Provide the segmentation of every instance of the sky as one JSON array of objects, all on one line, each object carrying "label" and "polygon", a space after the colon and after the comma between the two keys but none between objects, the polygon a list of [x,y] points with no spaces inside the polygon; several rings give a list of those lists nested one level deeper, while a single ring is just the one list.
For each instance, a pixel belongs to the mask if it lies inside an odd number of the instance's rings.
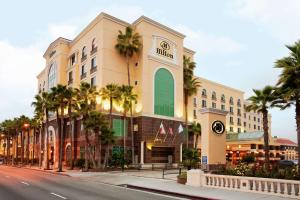
[{"label": "sky", "polygon": [[[49,1],[31,0],[22,1],[10,0],[1,3],[0,14],[0,121],[24,114],[32,116],[32,110],[31,103],[37,91],[37,75],[45,66],[43,54],[50,43],[60,36],[72,39],[94,18],[101,12],[105,12],[128,22],[132,22],[140,16],[145,15],[186,35],[184,45],[196,51],[195,60],[197,64],[196,75],[245,91],[245,98],[251,96],[253,88],[260,89],[267,85],[274,85],[280,73],[279,69],[274,69],[274,61],[288,55],[285,44],[291,44],[300,39],[300,0],[213,0],[208,1],[198,0],[166,0],[136,1],[124,0],[120,1],[108,0],[53,0]],[[271,109],[272,119],[272,136],[286,137],[296,141],[295,115],[293,106],[291,109],[283,111],[276,109]]]}]

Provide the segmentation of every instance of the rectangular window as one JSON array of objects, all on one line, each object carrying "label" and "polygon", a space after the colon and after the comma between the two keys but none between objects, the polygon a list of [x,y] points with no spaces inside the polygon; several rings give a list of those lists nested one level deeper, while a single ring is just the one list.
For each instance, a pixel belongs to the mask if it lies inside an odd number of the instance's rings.
[{"label": "rectangular window", "polygon": [[233,107],[230,107],[230,113],[233,114]]},{"label": "rectangular window", "polygon": [[221,110],[225,111],[225,105],[222,104],[221,106]]},{"label": "rectangular window", "polygon": [[70,83],[73,79],[72,71],[69,72],[69,76],[68,79]]},{"label": "rectangular window", "polygon": [[251,149],[256,149],[256,144],[251,144]]},{"label": "rectangular window", "polygon": [[241,124],[241,120],[242,119],[238,118],[238,122],[237,122],[240,127]]},{"label": "rectangular window", "polygon": [[241,128],[238,128],[238,133],[242,132],[241,131]]},{"label": "rectangular window", "polygon": [[82,77],[85,73],[85,65],[82,65],[81,68],[81,75]]},{"label": "rectangular window", "polygon": [[230,117],[230,123],[233,123],[233,117]]},{"label": "rectangular window", "polygon": [[206,101],[204,100],[202,100],[202,107],[205,108],[206,108]]},{"label": "rectangular window", "polygon": [[240,117],[241,115],[241,111],[238,107],[237,112],[237,113]]},{"label": "rectangular window", "polygon": [[72,67],[75,63],[76,61],[76,59],[75,54],[72,54],[71,58],[70,59],[70,63]]},{"label": "rectangular window", "polygon": [[216,103],[212,102],[212,108],[216,109],[214,108],[216,108]]},{"label": "rectangular window", "polygon": [[94,57],[93,59],[92,57],[91,63],[91,67],[92,69],[97,67],[96,61],[96,57]]},{"label": "rectangular window", "polygon": [[254,125],[254,129],[256,130],[256,125]]},{"label": "rectangular window", "polygon": [[230,127],[230,132],[233,132],[233,127]]},{"label": "rectangular window", "polygon": [[[114,132],[115,136],[121,137],[122,135],[123,137],[124,131],[124,120],[120,119],[113,119],[113,129],[115,133]],[[127,136],[127,130],[128,124],[126,119],[125,124],[125,133]]]},{"label": "rectangular window", "polygon": [[91,86],[96,86],[96,77],[92,77],[91,80]]},{"label": "rectangular window", "polygon": [[258,126],[258,130],[260,130],[260,126]]},{"label": "rectangular window", "polygon": [[257,121],[260,122],[260,118],[257,118]]},{"label": "rectangular window", "polygon": [[197,111],[195,110],[193,110],[193,113],[194,119],[197,119]]},{"label": "rectangular window", "polygon": [[244,122],[244,127],[246,127],[246,122]]},{"label": "rectangular window", "polygon": [[197,107],[197,99],[195,97],[193,100],[194,107]]},{"label": "rectangular window", "polygon": [[256,121],[256,117],[254,115],[254,121]]},{"label": "rectangular window", "polygon": [[244,113],[244,118],[246,118],[246,113]]}]

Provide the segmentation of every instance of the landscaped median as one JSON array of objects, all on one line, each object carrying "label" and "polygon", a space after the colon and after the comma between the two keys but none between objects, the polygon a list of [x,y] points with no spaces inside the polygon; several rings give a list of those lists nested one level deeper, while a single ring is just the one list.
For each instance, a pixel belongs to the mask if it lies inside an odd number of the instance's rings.
[{"label": "landscaped median", "polygon": [[204,187],[224,189],[233,190],[244,192],[249,192],[267,194],[285,197],[300,199],[300,181],[268,178],[249,177],[243,176],[219,175],[217,174],[205,173],[201,170],[189,170],[187,173],[187,185],[199,187]]}]

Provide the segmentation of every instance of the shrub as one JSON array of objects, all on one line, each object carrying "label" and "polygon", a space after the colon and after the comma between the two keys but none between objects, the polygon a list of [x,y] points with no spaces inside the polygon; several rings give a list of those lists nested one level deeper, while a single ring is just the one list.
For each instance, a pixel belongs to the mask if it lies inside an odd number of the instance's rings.
[{"label": "shrub", "polygon": [[181,174],[176,177],[181,178],[187,179],[187,172],[182,172]]},{"label": "shrub", "polygon": [[250,163],[254,163],[255,161],[255,157],[252,155],[248,155],[244,157],[243,157],[241,161],[241,162],[249,164]]},{"label": "shrub", "polygon": [[74,165],[75,167],[84,168],[85,163],[85,159],[77,159],[76,161],[75,159]]},{"label": "shrub", "polygon": [[193,149],[184,149],[183,154],[183,160],[182,164],[189,169],[193,168],[191,167],[196,167],[199,161],[199,156],[197,150]]}]

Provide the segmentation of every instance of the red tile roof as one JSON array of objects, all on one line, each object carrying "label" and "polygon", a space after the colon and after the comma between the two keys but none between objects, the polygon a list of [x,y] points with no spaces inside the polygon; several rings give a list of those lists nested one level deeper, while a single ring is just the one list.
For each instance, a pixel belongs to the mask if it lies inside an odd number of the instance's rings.
[{"label": "red tile roof", "polygon": [[275,139],[276,143],[279,143],[281,145],[290,145],[294,146],[298,145],[294,142],[286,138],[279,138]]}]

